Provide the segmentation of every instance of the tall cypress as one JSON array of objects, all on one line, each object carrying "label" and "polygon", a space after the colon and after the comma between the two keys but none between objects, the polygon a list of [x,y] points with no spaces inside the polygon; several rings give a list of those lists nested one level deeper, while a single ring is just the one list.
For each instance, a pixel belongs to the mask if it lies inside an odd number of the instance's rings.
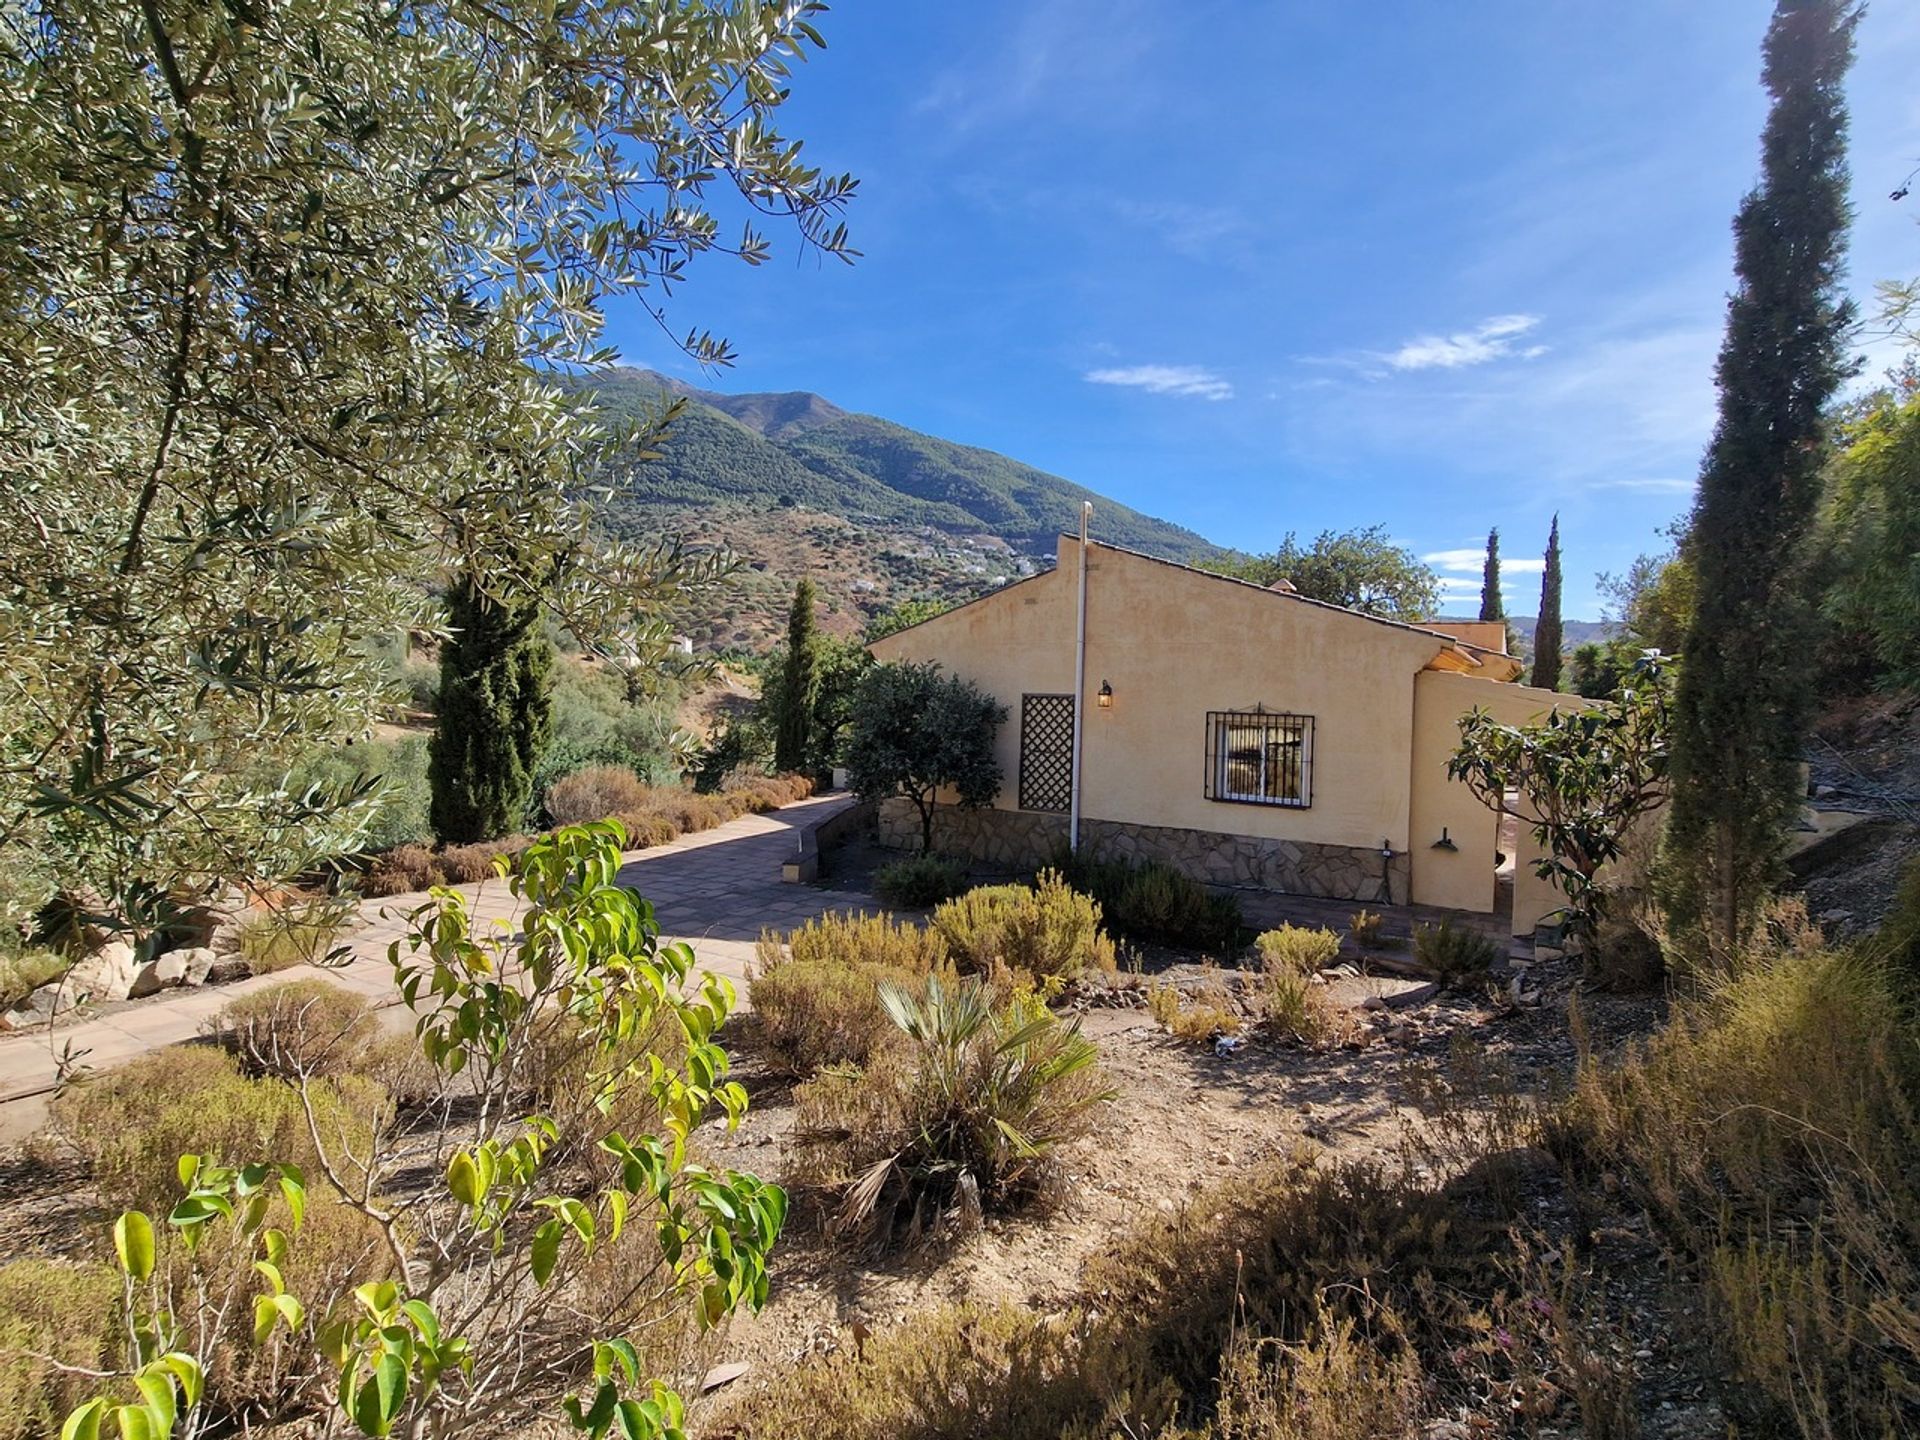
[{"label": "tall cypress", "polygon": [[1499,532],[1496,526],[1488,532],[1479,617],[1481,621],[1505,620],[1505,614],[1502,596],[1499,548]]},{"label": "tall cypress", "polygon": [[814,616],[815,589],[811,580],[803,577],[796,585],[789,616],[787,646],[780,690],[775,737],[775,768],[785,773],[805,770],[812,761],[811,748],[813,714],[818,692],[818,634]]},{"label": "tall cypress", "polygon": [[452,638],[443,646],[436,726],[429,745],[430,822],[436,836],[444,843],[471,843],[510,834],[522,825],[531,802],[535,772],[550,733],[552,646],[538,626],[540,607],[531,597],[502,600],[489,596],[463,573],[447,597]]},{"label": "tall cypress", "polygon": [[1772,104],[1763,135],[1761,183],[1745,198],[1734,223],[1737,280],[1717,367],[1719,419],[1703,465],[1684,549],[1697,577],[1697,607],[1685,641],[1673,715],[1672,798],[1663,864],[1663,887],[1671,927],[1697,962],[1725,960],[1749,935],[1778,871],[1787,828],[1798,804],[1798,764],[1812,709],[1808,612],[1802,589],[1803,544],[1819,499],[1828,406],[1848,372],[1843,346],[1853,312],[1839,291],[1848,222],[1844,80],[1851,62],[1858,12],[1850,0],[1778,0],[1763,48],[1763,76]]},{"label": "tall cypress", "polygon": [[1533,639],[1533,666],[1530,684],[1548,690],[1557,690],[1560,684],[1564,638],[1562,618],[1562,571],[1557,512],[1553,518],[1544,561],[1540,606]]}]

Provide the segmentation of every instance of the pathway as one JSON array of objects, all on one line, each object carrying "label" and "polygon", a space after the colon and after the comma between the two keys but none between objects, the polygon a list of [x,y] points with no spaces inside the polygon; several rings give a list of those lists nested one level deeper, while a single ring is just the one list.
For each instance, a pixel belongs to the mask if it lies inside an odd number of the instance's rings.
[{"label": "pathway", "polygon": [[[842,794],[803,801],[766,814],[752,815],[627,856],[619,877],[652,901],[665,936],[693,944],[701,967],[732,979],[745,1002],[745,979],[762,929],[789,930],[825,912],[881,908],[870,896],[781,882],[781,863],[796,850],[801,835],[852,802]],[[109,1068],[149,1050],[198,1037],[211,1017],[237,996],[293,978],[305,968],[208,988],[173,991],[53,1030],[0,1036],[0,1140],[20,1139],[39,1125],[55,1081],[57,1049],[68,1044],[93,1069]],[[428,897],[416,893],[369,901],[362,906],[362,924],[350,942],[352,960],[319,973],[382,1004],[394,1002],[387,946],[408,931],[406,915]],[[512,921],[517,907],[498,880],[462,886],[478,919]]]}]

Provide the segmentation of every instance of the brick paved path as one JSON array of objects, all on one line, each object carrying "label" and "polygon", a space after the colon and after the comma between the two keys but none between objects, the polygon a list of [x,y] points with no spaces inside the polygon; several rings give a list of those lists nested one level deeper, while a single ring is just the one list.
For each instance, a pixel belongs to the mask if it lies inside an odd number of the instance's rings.
[{"label": "brick paved path", "polygon": [[[782,882],[780,868],[804,833],[852,802],[843,795],[813,798],[763,815],[744,816],[719,827],[628,855],[620,877],[653,902],[664,935],[693,943],[701,967],[732,978],[745,1002],[745,978],[758,935],[766,928],[787,930],[828,911],[881,908],[871,897]],[[204,989],[171,991],[53,1031],[51,1046],[46,1032],[0,1036],[0,1139],[17,1139],[38,1126],[56,1073],[55,1048],[70,1042],[96,1070],[119,1064],[148,1050],[196,1037],[214,1014],[237,996],[307,972],[297,969]],[[383,1003],[394,1000],[386,948],[407,930],[405,917],[426,896],[402,895],[365,903],[362,925],[352,940],[353,961],[318,973]],[[464,886],[478,919],[514,919],[514,907],[501,882]]]}]

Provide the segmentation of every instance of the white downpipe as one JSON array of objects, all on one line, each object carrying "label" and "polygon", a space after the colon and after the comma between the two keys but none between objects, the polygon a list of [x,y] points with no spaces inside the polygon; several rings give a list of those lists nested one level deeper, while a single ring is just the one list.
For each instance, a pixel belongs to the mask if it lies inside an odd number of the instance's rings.
[{"label": "white downpipe", "polygon": [[1092,510],[1091,502],[1083,501],[1080,518],[1078,596],[1072,748],[1069,851],[1077,855],[1080,844],[1083,738],[1087,620],[1089,527]]}]

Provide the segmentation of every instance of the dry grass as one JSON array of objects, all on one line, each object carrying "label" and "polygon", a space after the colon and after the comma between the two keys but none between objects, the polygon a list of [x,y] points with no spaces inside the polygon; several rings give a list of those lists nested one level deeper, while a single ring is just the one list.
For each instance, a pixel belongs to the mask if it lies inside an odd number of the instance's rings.
[{"label": "dry grass", "polygon": [[1902,1432],[1920,1403],[1920,1047],[1916,1044],[1912,990],[1884,951],[1826,949],[1801,912],[1777,911],[1767,945],[1678,1011],[1669,1028],[1625,1062],[1585,1065],[1560,1140],[1578,1161],[1627,1176],[1674,1240],[1702,1264],[1728,1360],[1754,1402],[1757,1427],[1809,1437]]},{"label": "dry grass", "polygon": [[[181,1154],[208,1154],[221,1164],[240,1165],[268,1159],[315,1169],[314,1146],[295,1088],[277,1079],[246,1077],[233,1056],[206,1046],[177,1046],[151,1052],[101,1075],[86,1078],[61,1095],[52,1107],[55,1133],[87,1162],[102,1199],[111,1208],[137,1208],[164,1214],[176,1197],[176,1163]],[[365,1154],[384,1116],[386,1099],[372,1083],[354,1075],[314,1083],[313,1092],[323,1136],[342,1137],[356,1153]]]},{"label": "dry grass", "polygon": [[116,1354],[115,1314],[122,1290],[119,1277],[109,1265],[22,1258],[0,1267],[0,1440],[21,1440],[54,1435],[69,1409],[94,1393],[95,1382],[85,1375],[61,1370],[61,1366],[99,1369]]},{"label": "dry grass", "polygon": [[49,950],[31,950],[15,955],[0,955],[0,1010],[10,1009],[26,999],[37,988],[59,977],[70,964],[65,958]]}]

